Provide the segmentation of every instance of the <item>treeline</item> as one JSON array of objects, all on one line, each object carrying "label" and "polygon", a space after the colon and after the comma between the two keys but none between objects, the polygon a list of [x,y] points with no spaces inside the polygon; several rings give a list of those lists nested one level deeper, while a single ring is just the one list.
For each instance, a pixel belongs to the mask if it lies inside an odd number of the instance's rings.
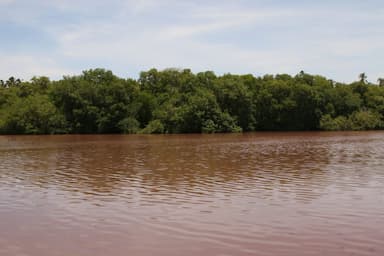
[{"label": "treeline", "polygon": [[338,83],[321,76],[301,72],[295,76],[284,74],[256,77],[252,75],[238,75],[226,74],[219,77],[210,71],[194,74],[188,69],[181,70],[171,69],[160,71],[153,69],[141,73],[138,79],[123,79],[104,69],[93,69],[76,76],[68,76],[58,81],[51,81],[46,77],[35,77],[28,81],[22,81],[12,77],[5,81],[0,81],[0,134],[47,134],[70,133],[208,133],[225,132],[295,130],[363,130],[384,128],[384,79],[379,79],[378,84],[367,83],[365,73],[361,74],[359,80],[350,84]]}]

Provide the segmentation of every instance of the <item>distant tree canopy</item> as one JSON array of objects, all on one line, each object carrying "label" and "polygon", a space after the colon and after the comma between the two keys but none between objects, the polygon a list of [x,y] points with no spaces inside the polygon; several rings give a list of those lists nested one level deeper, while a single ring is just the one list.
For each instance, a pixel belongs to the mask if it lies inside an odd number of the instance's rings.
[{"label": "distant tree canopy", "polygon": [[88,70],[77,76],[69,76],[57,81],[51,81],[46,77],[35,77],[28,81],[22,81],[13,77],[6,80],[0,80],[0,134],[46,134],[69,133],[208,133],[254,131],[305,130],[363,130],[384,128],[384,80],[380,77],[377,84],[367,83],[365,72],[359,75],[359,80],[350,84],[337,83],[324,77],[301,72],[295,76],[284,74],[256,77],[252,75],[238,75],[226,74],[219,77],[210,71],[194,74],[188,69],[168,69],[161,71],[153,69],[141,73],[137,80],[119,78],[110,71],[102,69]]}]

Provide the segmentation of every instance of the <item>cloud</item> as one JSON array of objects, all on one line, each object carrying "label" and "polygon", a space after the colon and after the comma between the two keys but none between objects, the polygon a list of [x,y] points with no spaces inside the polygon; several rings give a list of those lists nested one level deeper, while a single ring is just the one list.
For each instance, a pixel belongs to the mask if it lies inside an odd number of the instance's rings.
[{"label": "cloud", "polygon": [[[43,43],[49,44],[49,48],[41,42],[35,47],[22,47],[10,49],[0,62],[1,76],[16,72],[22,76],[50,74],[55,77],[75,71],[79,73],[83,69],[99,66],[109,68],[123,76],[128,72],[133,73],[150,68],[185,67],[197,71],[208,69],[221,73],[229,72],[240,73],[289,73],[294,74],[302,70],[323,74],[337,80],[354,80],[357,72],[363,71],[372,76],[380,76],[380,60],[384,58],[384,11],[382,3],[378,8],[376,2],[371,1],[365,5],[357,5],[355,0],[347,3],[308,3],[304,4],[300,1],[293,1],[288,5],[280,1],[216,1],[136,0],[119,1],[83,0],[74,4],[70,1],[59,0],[43,1],[10,1],[0,0],[0,4],[8,3],[6,9],[7,14],[0,17],[0,27],[8,22],[20,24],[20,34],[30,29],[31,33],[39,32],[39,36],[48,38]],[[0,54],[3,49],[0,41]],[[17,41],[18,46],[24,43]]]},{"label": "cloud", "polygon": [[289,10],[249,10],[241,9],[243,10],[220,9],[208,10],[210,9],[196,10],[191,14],[191,19],[195,21],[191,24],[184,24],[172,25],[162,31],[163,36],[172,38],[183,37],[189,37],[201,34],[233,28],[251,26],[257,24],[265,24],[274,20],[280,20],[285,18],[294,16],[296,14]]},{"label": "cloud", "polygon": [[0,0],[0,5],[7,5],[12,3],[16,1],[14,0]]},{"label": "cloud", "polygon": [[57,79],[64,75],[70,75],[76,73],[68,69],[61,67],[52,59],[44,57],[38,56],[22,56],[14,55],[10,56],[0,55],[0,78],[4,80],[12,76],[26,80],[28,80],[34,76],[46,76]]}]

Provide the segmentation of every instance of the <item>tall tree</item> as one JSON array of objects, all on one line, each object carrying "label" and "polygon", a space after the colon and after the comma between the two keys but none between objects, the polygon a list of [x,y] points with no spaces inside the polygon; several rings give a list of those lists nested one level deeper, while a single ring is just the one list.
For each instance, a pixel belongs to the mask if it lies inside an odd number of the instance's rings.
[{"label": "tall tree", "polygon": [[366,81],[367,77],[365,73],[365,72],[361,73],[359,75],[359,80],[360,82],[365,84],[367,80]]}]

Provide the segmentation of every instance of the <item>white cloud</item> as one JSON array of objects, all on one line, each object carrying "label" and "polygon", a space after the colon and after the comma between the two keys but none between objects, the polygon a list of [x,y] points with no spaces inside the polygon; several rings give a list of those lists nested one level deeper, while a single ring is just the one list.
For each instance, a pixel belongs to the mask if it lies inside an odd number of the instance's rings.
[{"label": "white cloud", "polygon": [[[125,69],[143,70],[150,68],[184,67],[199,71],[209,69],[220,72],[251,73],[296,73],[302,69],[326,75],[338,80],[353,80],[357,69],[379,75],[377,61],[384,57],[384,38],[383,34],[384,20],[384,9],[377,8],[366,11],[347,6],[336,6],[332,9],[327,5],[291,5],[287,7],[269,5],[262,7],[258,6],[256,1],[249,5],[240,2],[226,1],[209,1],[203,5],[195,1],[157,0],[99,1],[86,0],[75,3],[63,0],[37,1],[32,10],[26,8],[20,11],[12,11],[12,21],[28,25],[49,35],[56,43],[54,49],[46,52],[24,54],[17,51],[15,56],[5,56],[0,62],[0,75],[16,72],[24,76],[52,74],[54,76],[68,74],[69,70],[62,67],[80,67],[89,68],[98,65],[120,72]],[[57,17],[57,22],[43,22],[46,14],[54,10],[69,16]],[[231,33],[241,31],[236,38]],[[12,0],[0,0],[1,4]],[[38,59],[32,56],[42,55]]]},{"label": "white cloud", "polygon": [[169,1],[171,0],[166,1],[162,0],[136,0],[132,1],[126,1],[124,2],[124,6],[121,10],[122,13],[132,12],[136,14],[137,14],[152,10],[162,5],[168,4],[172,4],[176,1]]},{"label": "white cloud", "polygon": [[193,24],[184,24],[172,25],[168,28],[164,29],[162,33],[164,37],[169,37],[173,38],[182,37],[188,37],[201,34],[232,28],[247,26],[257,23],[263,23],[267,22],[267,19],[276,18],[278,17],[281,18],[291,13],[287,12],[276,12],[256,11],[230,12],[226,11],[228,12],[212,13],[208,14],[208,13],[203,14],[201,13],[194,15],[195,20],[203,20],[197,22]]},{"label": "white cloud", "polygon": [[16,1],[14,0],[0,0],[0,5],[7,5],[12,3]]},{"label": "white cloud", "polygon": [[55,79],[60,78],[64,75],[74,74],[74,72],[68,69],[61,67],[53,59],[40,56],[33,56],[11,55],[13,56],[0,55],[0,78],[4,80],[12,76],[26,80],[28,80],[34,76],[47,76]]}]

